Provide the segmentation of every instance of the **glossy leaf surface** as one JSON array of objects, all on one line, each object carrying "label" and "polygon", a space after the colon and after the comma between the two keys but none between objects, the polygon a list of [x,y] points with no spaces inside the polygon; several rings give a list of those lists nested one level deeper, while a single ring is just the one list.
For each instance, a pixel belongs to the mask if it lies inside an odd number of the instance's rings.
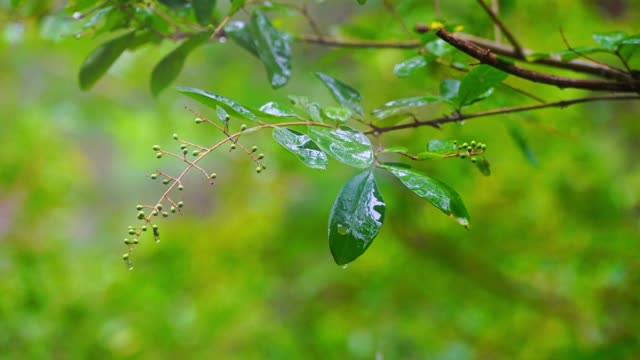
[{"label": "glossy leaf surface", "polygon": [[196,19],[199,24],[203,26],[209,25],[211,22],[211,18],[216,4],[216,0],[192,0],[192,6],[194,13]]},{"label": "glossy leaf surface", "polygon": [[361,117],[365,115],[360,104],[362,98],[359,92],[352,87],[324,73],[317,72],[315,75],[321,80],[330,91],[333,96],[342,106],[351,110],[355,114]]},{"label": "glossy leaf surface", "polygon": [[384,220],[386,206],[379,191],[372,172],[367,171],[353,177],[341,190],[335,201],[330,215],[328,228],[330,249],[336,264],[343,265],[350,263],[365,252],[379,232]]},{"label": "glossy leaf surface", "polygon": [[84,61],[79,72],[79,85],[82,90],[88,90],[104,75],[109,68],[128,47],[129,43],[134,37],[134,33],[131,32],[111,40],[94,49]]},{"label": "glossy leaf surface", "polygon": [[487,92],[491,91],[493,87],[507,78],[508,74],[492,67],[484,64],[475,67],[467,73],[461,81],[456,104],[459,106],[463,106],[468,105],[480,98],[486,97]]},{"label": "glossy leaf surface", "polygon": [[224,29],[226,34],[238,45],[250,52],[253,56],[259,57],[254,41],[253,36],[247,24],[241,21],[234,21],[227,24]]},{"label": "glossy leaf surface", "polygon": [[269,102],[261,106],[259,110],[264,114],[265,114],[269,117],[280,118],[287,118],[298,117],[292,109],[287,107],[281,104],[274,102]]},{"label": "glossy leaf surface", "polygon": [[447,154],[456,153],[458,149],[456,141],[452,140],[445,140],[435,139],[428,142],[426,149],[429,152],[441,154]]},{"label": "glossy leaf surface", "polygon": [[209,34],[201,34],[190,38],[184,42],[171,52],[164,57],[154,68],[151,75],[151,91],[154,96],[156,96],[164,89],[174,81],[180,73],[182,69],[187,56],[192,51],[198,46],[206,42],[208,38]]},{"label": "glossy leaf surface", "polygon": [[328,106],[323,109],[323,113],[326,118],[334,122],[347,122],[353,115],[352,111],[346,108],[342,107],[338,107]]},{"label": "glossy leaf surface", "polygon": [[240,117],[241,118],[252,121],[258,121],[255,113],[251,110],[230,99],[223,96],[205,91],[200,89],[187,87],[178,87],[177,90],[182,93],[207,106],[215,110],[217,106],[221,107],[231,115]]},{"label": "glossy leaf surface", "polygon": [[377,118],[381,120],[387,118],[402,114],[408,114],[412,112],[412,110],[431,104],[441,102],[441,98],[434,96],[416,96],[418,97],[403,98],[390,101],[386,103],[380,108],[373,110],[372,114]]},{"label": "glossy leaf surface", "polygon": [[382,166],[394,175],[409,189],[424,199],[428,201],[447,215],[455,219],[461,226],[468,227],[470,218],[465,206],[457,192],[441,181],[437,179],[410,169],[402,168],[396,166],[384,165]]},{"label": "glossy leaf surface", "polygon": [[433,57],[427,57],[422,55],[418,55],[420,56],[413,57],[395,65],[394,70],[394,74],[398,77],[408,77],[416,71],[422,68],[426,67],[429,62],[435,58]]},{"label": "glossy leaf surface", "polygon": [[592,35],[593,40],[599,45],[603,48],[610,51],[617,51],[622,42],[629,36],[623,32],[615,31],[614,32],[600,33],[596,33]]},{"label": "glossy leaf surface", "polygon": [[309,135],[318,145],[324,151],[339,161],[347,165],[358,168],[366,168],[372,165],[374,159],[373,154],[373,149],[369,139],[361,132],[355,129],[342,125],[336,129],[322,128],[311,128]]},{"label": "glossy leaf surface", "polygon": [[273,27],[268,18],[262,12],[255,10],[252,15],[250,27],[256,49],[260,59],[264,65],[267,72],[272,88],[278,88],[284,86],[291,75],[291,52],[289,44],[279,31]]},{"label": "glossy leaf surface", "polygon": [[325,153],[312,141],[310,137],[305,134],[299,132],[288,128],[274,128],[273,132],[273,136],[275,140],[298,157],[305,165],[315,169],[325,170],[328,163],[328,159]]},{"label": "glossy leaf surface", "polygon": [[321,110],[320,106],[316,103],[309,100],[308,97],[304,96],[289,95],[289,98],[295,107],[301,110],[306,116],[306,120],[310,120],[318,122],[322,122]]}]

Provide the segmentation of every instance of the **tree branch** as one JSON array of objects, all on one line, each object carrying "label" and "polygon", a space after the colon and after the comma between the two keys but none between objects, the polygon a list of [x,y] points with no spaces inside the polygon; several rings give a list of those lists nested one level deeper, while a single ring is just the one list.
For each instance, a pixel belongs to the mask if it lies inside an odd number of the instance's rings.
[{"label": "tree branch", "polygon": [[550,108],[564,108],[573,105],[583,103],[599,101],[639,100],[640,100],[640,95],[623,95],[621,96],[607,96],[587,97],[574,99],[542,104],[515,107],[499,109],[470,114],[463,114],[459,113],[453,116],[446,116],[439,118],[428,120],[418,120],[408,123],[385,127],[378,127],[374,125],[368,125],[373,129],[365,132],[366,135],[375,134],[380,134],[397,130],[427,126],[436,127],[442,124],[461,121],[476,118],[492,116]]},{"label": "tree branch", "polygon": [[524,59],[524,53],[522,48],[519,43],[503,22],[498,18],[497,14],[493,12],[483,0],[476,0],[484,10],[492,19],[495,25],[497,25],[502,32],[507,38],[509,42],[513,45],[514,51],[516,56],[521,59]]},{"label": "tree branch", "polygon": [[497,58],[491,51],[466,40],[457,37],[442,28],[436,31],[436,35],[459,50],[480,61],[517,77],[540,83],[557,86],[561,88],[574,88],[598,91],[627,92],[640,92],[640,82],[635,80],[624,82],[615,82],[566,78],[538,72],[523,68]]}]

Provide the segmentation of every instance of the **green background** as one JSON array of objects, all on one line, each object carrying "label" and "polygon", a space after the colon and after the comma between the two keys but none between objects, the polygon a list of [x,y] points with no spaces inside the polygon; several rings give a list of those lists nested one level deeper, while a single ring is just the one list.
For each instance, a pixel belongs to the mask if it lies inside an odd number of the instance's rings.
[{"label": "green background", "polygon": [[[129,272],[120,260],[127,226],[135,223],[136,203],[155,203],[164,187],[146,177],[158,168],[178,172],[182,165],[176,161],[155,159],[151,146],[175,147],[171,133],[207,145],[221,137],[211,126],[195,125],[186,105],[213,118],[216,114],[170,89],[153,99],[148,85],[150,70],[175,45],[167,43],[123,55],[90,92],[80,92],[76,76],[84,56],[105,39],[70,39],[51,18],[22,20],[3,0],[0,12],[0,262],[0,358],[194,358],[441,359],[634,358],[640,351],[640,260],[638,247],[640,239],[640,106],[639,102],[595,103],[515,115],[476,119],[438,129],[426,128],[392,133],[384,138],[384,145],[406,145],[418,153],[430,139],[445,138],[486,142],[493,175],[484,178],[469,162],[456,159],[418,163],[413,166],[448,183],[460,193],[470,211],[472,228],[469,232],[408,190],[383,170],[376,173],[387,208],[385,224],[368,251],[345,270],[335,265],[328,248],[327,221],[333,201],[343,184],[358,172],[332,160],[326,173],[309,169],[271,139],[269,132],[247,135],[243,144],[259,146],[270,169],[259,175],[241,153],[217,152],[206,164],[219,175],[213,186],[195,172],[184,185],[185,214],[160,221],[162,241],[157,244],[145,236],[133,254],[135,269]],[[312,72],[323,71],[360,89],[366,111],[397,97],[436,94],[440,79],[460,75],[435,65],[401,80],[393,76],[393,65],[415,55],[413,50],[359,50],[331,49],[295,43],[292,81],[286,87],[272,91],[260,62],[230,42],[198,48],[174,85],[193,86],[224,95],[255,107],[272,100],[286,101],[286,94],[306,95],[326,106],[334,102]],[[572,45],[593,45],[590,33],[617,30],[638,32],[640,4],[629,0],[622,16],[611,16],[595,1],[521,1],[503,2],[504,19],[525,46],[541,51],[564,50],[560,27]],[[406,39],[407,35],[379,1],[371,1],[362,9],[353,1],[328,1],[311,7],[325,33],[361,38]],[[493,26],[472,0],[443,3],[443,16],[465,26],[465,32],[491,37]],[[396,7],[409,26],[435,18],[429,2],[400,1]],[[586,92],[544,87],[510,78],[506,81],[551,100],[583,96]],[[533,103],[525,97],[498,90],[491,99],[468,111]],[[532,167],[509,135],[509,126],[520,126],[539,164]],[[272,13],[273,24],[300,33],[309,32],[300,18]],[[438,117],[447,109],[435,107],[420,113],[421,118]]]}]

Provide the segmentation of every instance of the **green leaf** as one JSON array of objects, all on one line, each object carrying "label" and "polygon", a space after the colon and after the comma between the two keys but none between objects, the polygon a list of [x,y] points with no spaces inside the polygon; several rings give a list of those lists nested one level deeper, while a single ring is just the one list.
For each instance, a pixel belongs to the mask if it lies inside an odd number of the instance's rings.
[{"label": "green leaf", "polygon": [[296,107],[304,112],[304,114],[308,116],[310,120],[317,122],[322,122],[323,120],[321,114],[321,108],[317,103],[309,101],[308,97],[304,96],[289,95],[288,97],[294,105]]},{"label": "green leaf", "polygon": [[415,57],[414,57],[397,64],[394,68],[394,74],[400,78],[409,76],[419,69],[426,67],[427,64],[436,58],[433,56],[426,56],[420,55]]},{"label": "green leaf", "polygon": [[431,104],[439,103],[443,100],[439,97],[433,96],[416,96],[418,97],[403,98],[390,101],[386,103],[381,107],[372,111],[372,115],[381,120],[387,118],[400,114],[408,114],[412,112],[412,110]]},{"label": "green leaf", "polygon": [[247,24],[241,21],[235,21],[227,24],[224,29],[226,34],[238,45],[248,51],[253,55],[259,58],[259,56],[255,44],[253,36]]},{"label": "green leaf", "polygon": [[491,172],[490,169],[490,165],[488,161],[483,157],[480,157],[476,163],[476,165],[480,172],[485,176],[490,176]]},{"label": "green leaf", "polygon": [[428,152],[421,152],[415,155],[417,156],[419,160],[424,160],[443,159],[444,157],[444,155],[439,153],[434,152],[430,152],[426,151]]},{"label": "green leaf", "polygon": [[243,7],[246,1],[247,0],[230,0],[231,4],[231,6],[230,8],[227,16],[230,16],[234,14],[240,9]]},{"label": "green leaf", "polygon": [[453,140],[443,140],[435,139],[428,142],[426,150],[429,152],[440,154],[448,154],[457,153],[458,149],[457,141]]},{"label": "green leaf", "polygon": [[491,91],[492,88],[507,78],[508,74],[485,64],[475,67],[465,75],[461,82],[456,103],[458,107],[472,104],[473,102],[486,96],[487,92]]},{"label": "green leaf", "polygon": [[192,37],[185,41],[175,49],[164,57],[154,68],[151,75],[151,91],[154,97],[156,96],[164,89],[175,80],[180,73],[182,69],[187,56],[192,51],[198,46],[206,42],[208,39],[209,34],[205,34],[203,33]]},{"label": "green leaf", "polygon": [[535,167],[538,166],[538,163],[535,155],[531,147],[530,147],[522,129],[519,124],[513,123],[507,124],[507,127],[510,135],[522,153],[530,164]]},{"label": "green leaf", "polygon": [[330,215],[328,228],[330,249],[336,264],[345,265],[353,261],[365,252],[379,232],[384,220],[386,206],[371,171],[366,171],[352,178],[341,190],[335,201]]},{"label": "green leaf", "polygon": [[211,24],[211,18],[216,4],[216,0],[192,0],[192,5],[195,17],[197,21],[200,25],[205,26]]},{"label": "green leaf", "polygon": [[366,168],[372,165],[374,160],[373,153],[373,149],[369,139],[362,132],[344,125],[340,125],[337,129],[319,128],[311,128],[309,136],[318,144],[321,149],[339,161],[347,165],[357,168]]},{"label": "green leaf", "polygon": [[410,150],[406,147],[397,146],[393,147],[388,147],[383,149],[378,152],[380,153],[406,153]]},{"label": "green leaf", "polygon": [[367,0],[357,0],[358,4],[362,5],[366,4]]},{"label": "green leaf", "polygon": [[614,52],[618,50],[618,49],[621,44],[628,36],[625,32],[614,31],[616,32],[600,33],[594,33],[592,36],[593,40],[604,49]]},{"label": "green leaf", "polygon": [[104,75],[109,68],[127,48],[135,33],[131,32],[111,40],[101,45],[92,51],[84,60],[79,73],[79,82],[81,90],[88,90]]},{"label": "green leaf", "polygon": [[222,107],[218,106],[216,106],[216,114],[219,120],[226,126],[227,126],[229,118],[230,118],[228,113]]},{"label": "green leaf", "polygon": [[255,10],[251,18],[250,28],[254,41],[255,46],[260,59],[264,65],[273,88],[279,88],[286,84],[291,74],[291,52],[289,44],[280,32],[274,28],[267,17],[259,11]]},{"label": "green leaf", "polygon": [[555,56],[560,56],[561,60],[565,62],[571,61],[578,58],[582,55],[586,55],[599,52],[604,52],[601,48],[590,46],[586,46],[582,47],[573,48],[570,50],[565,50],[558,52],[554,53]]},{"label": "green leaf", "polygon": [[336,101],[344,107],[349,109],[359,117],[363,117],[364,113],[360,103],[362,100],[360,93],[352,87],[330,76],[320,72],[314,73],[325,85],[329,89]]},{"label": "green leaf", "polygon": [[327,119],[336,122],[347,122],[351,118],[353,114],[351,110],[347,109],[348,108],[340,107],[328,106],[323,109],[323,113]]},{"label": "green leaf", "polygon": [[460,80],[452,79],[447,79],[442,81],[440,85],[440,95],[443,99],[450,100],[457,98],[458,96],[460,84]]},{"label": "green leaf", "polygon": [[426,43],[425,48],[431,53],[437,57],[441,57],[446,54],[454,50],[454,47],[453,47],[442,39],[438,38],[438,39]]},{"label": "green leaf", "polygon": [[185,87],[178,87],[177,90],[181,93],[188,96],[201,103],[215,110],[217,106],[221,107],[231,115],[248,120],[258,122],[256,115],[252,110],[226,97],[195,88]]},{"label": "green leaf", "polygon": [[325,153],[312,141],[310,137],[305,134],[299,132],[288,128],[280,128],[276,127],[273,131],[273,136],[276,141],[294,154],[306,165],[314,169],[325,170],[328,163],[328,159]]},{"label": "green leaf", "polygon": [[280,104],[273,102],[268,102],[258,109],[264,114],[268,115],[268,117],[279,118],[287,118],[298,117],[293,110]]},{"label": "green leaf", "polygon": [[383,165],[382,167],[388,170],[394,175],[409,189],[424,199],[428,201],[447,215],[455,219],[461,225],[468,228],[470,217],[459,195],[451,188],[440,180],[415,171],[410,169],[401,168],[396,166]]}]

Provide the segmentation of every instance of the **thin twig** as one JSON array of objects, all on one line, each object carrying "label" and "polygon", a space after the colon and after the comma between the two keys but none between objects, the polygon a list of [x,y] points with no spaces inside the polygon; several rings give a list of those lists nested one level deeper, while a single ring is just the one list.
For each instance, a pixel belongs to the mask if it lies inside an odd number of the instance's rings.
[{"label": "thin twig", "polygon": [[[502,33],[501,33],[499,25],[494,23],[494,37],[496,42],[498,43],[502,43]],[[499,16],[500,12],[499,5],[499,0],[491,0],[492,5],[491,8],[492,12],[498,16]]]},{"label": "thin twig", "polygon": [[379,134],[404,129],[415,128],[425,126],[431,126],[483,117],[530,111],[548,108],[565,108],[577,104],[600,101],[640,100],[640,95],[624,95],[620,96],[607,96],[587,97],[542,104],[505,108],[470,114],[465,114],[457,113],[453,116],[449,116],[428,120],[419,120],[414,122],[386,127],[379,127],[373,126],[373,129],[365,132],[365,134]]},{"label": "thin twig", "polygon": [[605,67],[607,67],[614,70],[621,71],[623,71],[605,63],[599,61],[583,53],[581,53],[574,49],[569,43],[562,28],[560,28],[560,32],[563,42],[569,51],[570,51],[576,55],[576,56],[581,57],[593,63],[601,65]]},{"label": "thin twig", "polygon": [[493,12],[486,4],[483,0],[477,0],[477,1],[488,15],[491,17],[495,25],[497,25],[507,38],[512,45],[514,49],[515,53],[520,59],[524,59],[525,57],[522,47],[520,45],[508,28],[506,26],[499,18],[496,13]]},{"label": "thin twig", "polygon": [[412,38],[413,36],[412,32],[409,29],[404,20],[397,11],[391,0],[385,0],[383,1],[384,5],[391,14],[398,22],[401,26],[407,37]]}]

